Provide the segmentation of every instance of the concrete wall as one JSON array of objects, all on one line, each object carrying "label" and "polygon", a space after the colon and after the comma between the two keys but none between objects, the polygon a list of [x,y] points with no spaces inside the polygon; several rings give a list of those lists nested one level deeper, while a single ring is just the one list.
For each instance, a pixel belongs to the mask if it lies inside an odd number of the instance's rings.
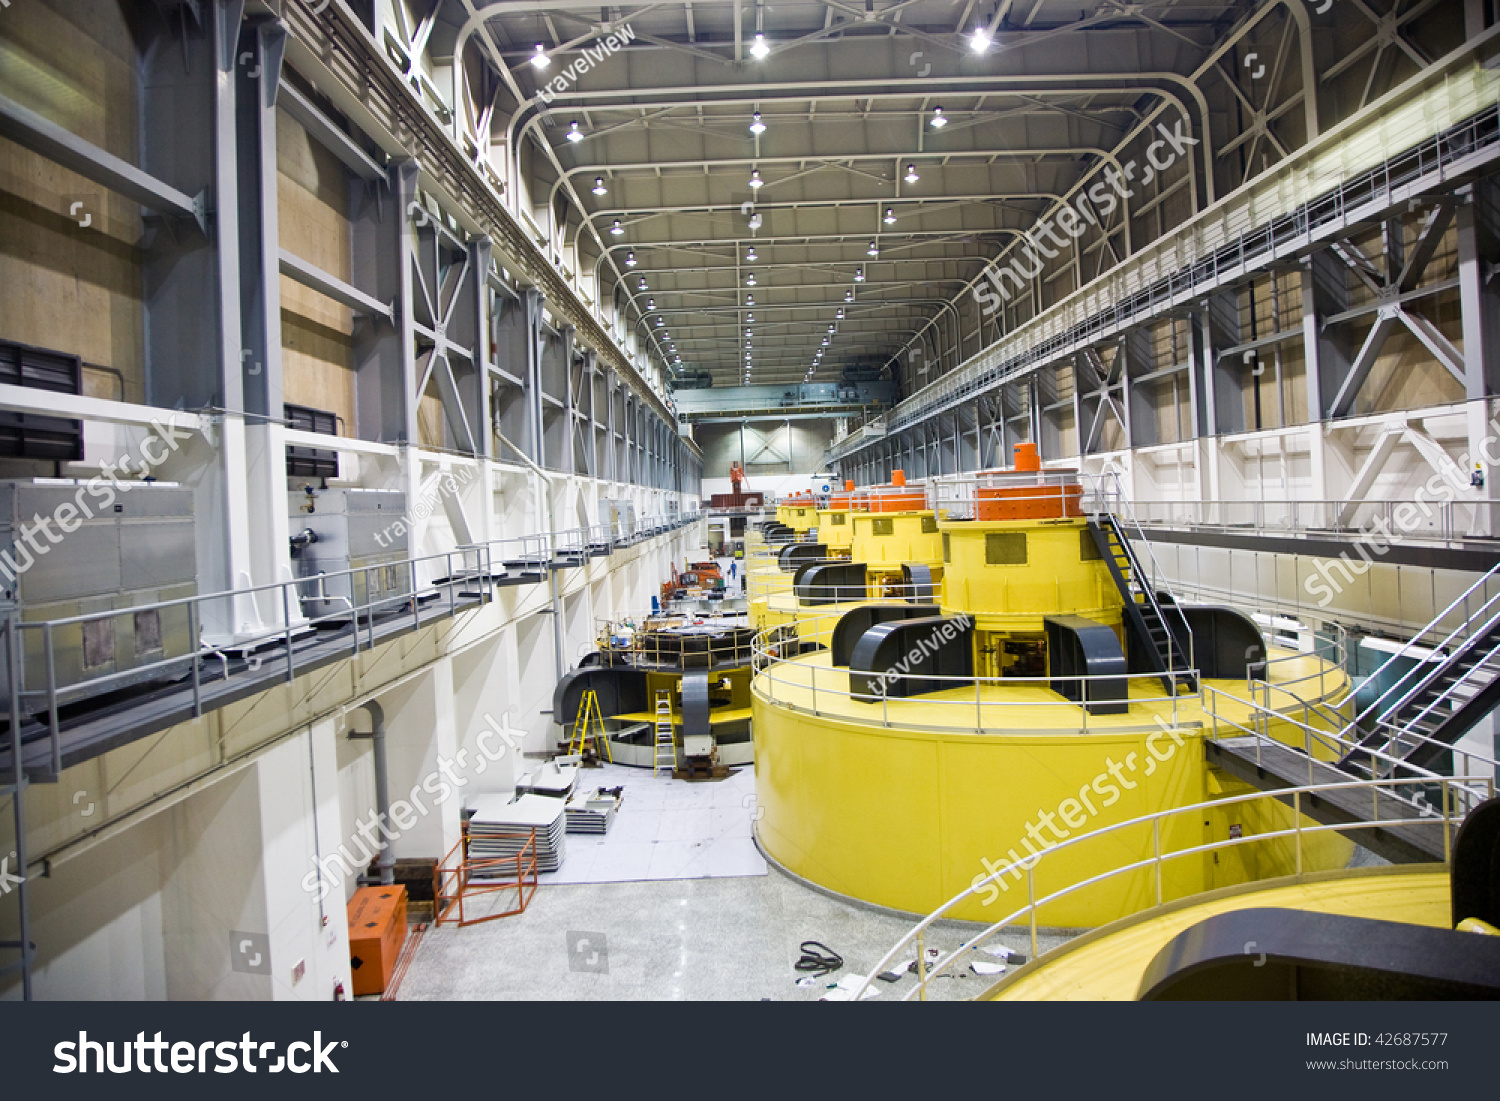
[{"label": "concrete wall", "polygon": [[[28,841],[32,859],[51,858],[51,876],[31,878],[32,937],[39,947],[34,992],[41,999],[328,999],[337,980],[350,989],[344,904],[356,885],[338,864],[341,847],[351,866],[361,869],[376,850],[360,834],[373,835],[374,787],[370,741],[348,737],[360,702],[375,697],[386,715],[395,856],[440,858],[458,839],[463,802],[477,793],[511,791],[516,774],[532,766],[524,756],[550,751],[563,732],[549,713],[556,672],[547,586],[502,589],[494,602],[167,731],[67,770],[57,784],[35,785],[28,792]],[[571,665],[591,643],[596,620],[642,613],[668,565],[701,554],[703,527],[694,525],[561,573],[566,657]],[[267,974],[244,969],[239,933],[265,938]],[[14,849],[9,806],[0,806],[0,854]],[[15,937],[15,906],[0,907],[0,939]],[[332,869],[330,890],[319,899],[318,859]],[[512,750],[488,730],[522,730]],[[19,986],[11,977],[0,998],[19,998]]]},{"label": "concrete wall", "polygon": [[785,421],[750,421],[742,427],[738,424],[716,423],[701,423],[694,426],[693,438],[704,451],[704,478],[727,478],[731,462],[744,462],[753,489],[771,488],[756,480],[788,475],[808,474],[821,469],[822,457],[832,439],[833,421],[829,418]]}]

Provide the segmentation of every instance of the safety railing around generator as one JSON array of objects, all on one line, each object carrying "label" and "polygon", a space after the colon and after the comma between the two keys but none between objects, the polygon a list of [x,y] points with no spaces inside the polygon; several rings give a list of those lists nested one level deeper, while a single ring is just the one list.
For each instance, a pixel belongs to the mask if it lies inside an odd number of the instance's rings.
[{"label": "safety railing around generator", "polygon": [[[1163,871],[1173,861],[1198,859],[1229,850],[1273,842],[1292,843],[1295,874],[1258,880],[1268,886],[1300,881],[1304,875],[1304,848],[1307,838],[1331,832],[1357,836],[1359,831],[1441,823],[1445,864],[1450,859],[1453,834],[1468,814],[1480,802],[1495,795],[1493,776],[1349,780],[1244,794],[1162,810],[1057,841],[1020,860],[988,861],[968,887],[916,924],[871,969],[850,1000],[859,1001],[869,984],[896,961],[914,955],[918,982],[901,999],[927,1001],[931,983],[968,962],[983,946],[1007,929],[1027,928],[1033,967],[1046,963],[1038,959],[1040,914],[1045,906],[1124,876],[1149,873],[1155,903],[1129,916],[1138,921],[1197,893],[1169,899]],[[1168,850],[1163,844],[1163,825],[1176,819],[1199,820],[1205,812],[1273,802],[1292,808],[1292,826]],[[990,906],[1013,887],[1024,883],[1025,901],[926,967],[926,941],[932,926],[962,904],[993,891]],[[1043,894],[1037,888],[1037,870],[1065,853],[1076,860],[1079,849],[1102,842],[1112,848],[1129,843],[1133,834],[1141,842],[1149,830],[1150,854]],[[1371,792],[1376,819],[1333,825],[1303,823],[1302,806],[1335,791]],[[1381,793],[1393,794],[1402,818],[1378,818]],[[1425,792],[1435,785],[1440,792],[1437,805],[1404,797],[1406,792]],[[1003,842],[1008,857],[1013,843]]]},{"label": "safety railing around generator", "polygon": [[[1049,677],[1044,675],[952,676],[919,671],[930,648],[917,644],[888,670],[863,671],[823,663],[819,655],[828,654],[833,630],[847,609],[840,609],[813,622],[805,617],[794,623],[764,628],[754,635],[752,690],[771,706],[810,715],[849,719],[893,729],[985,734],[1018,729],[1042,729],[1034,720],[1038,711],[1057,716],[1058,732],[1109,728],[1109,714],[1095,715],[1091,709],[1124,703],[1131,707],[1160,708],[1174,728],[1186,720],[1181,710],[1192,707],[1191,718],[1201,718],[1198,670],[1191,668],[1163,672]],[[1016,715],[1030,713],[1032,722],[1017,720]],[[1047,693],[1028,692],[1024,689],[1044,689]],[[949,616],[957,624],[965,617]]]},{"label": "safety railing around generator", "polygon": [[[577,565],[590,556],[589,547],[625,545],[621,540],[594,542],[599,528],[580,528],[462,546],[446,551],[220,592],[196,595],[43,621],[25,621],[17,611],[5,619],[4,688],[9,726],[23,729],[26,743],[46,737],[51,776],[62,769],[62,708],[143,684],[191,686],[193,716],[204,713],[206,686],[236,678],[265,680],[267,670],[278,670],[287,683],[295,679],[299,668],[329,656],[325,643],[339,641],[352,656],[372,648],[408,620],[413,631],[436,613],[446,615],[494,600],[493,582],[518,569],[541,582],[551,569]],[[157,640],[153,650],[121,656],[116,643],[115,620],[132,619],[131,636]],[[697,521],[697,512],[636,524],[634,540],[653,537]],[[226,641],[210,646],[201,640],[216,627]],[[24,730],[34,716],[42,729]]]},{"label": "safety railing around generator", "polygon": [[668,612],[624,621],[597,620],[596,640],[601,662],[606,665],[625,665],[664,670],[749,665],[754,657],[754,630],[749,626],[744,612],[695,616]]}]

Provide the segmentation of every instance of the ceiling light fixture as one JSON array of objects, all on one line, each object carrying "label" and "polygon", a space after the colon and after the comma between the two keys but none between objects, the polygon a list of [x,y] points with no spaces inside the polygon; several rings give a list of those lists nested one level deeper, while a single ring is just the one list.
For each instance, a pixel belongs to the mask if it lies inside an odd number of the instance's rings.
[{"label": "ceiling light fixture", "polygon": [[991,38],[988,29],[982,26],[976,28],[971,37],[970,42],[971,50],[976,53],[983,53],[987,51],[991,43]]},{"label": "ceiling light fixture", "polygon": [[929,124],[935,129],[940,129],[947,125],[948,121],[943,113],[943,108],[940,106],[935,106],[933,110],[933,116]]},{"label": "ceiling light fixture", "polygon": [[872,239],[867,250],[867,255],[873,257],[877,257],[879,254],[878,242]]},{"label": "ceiling light fixture", "polygon": [[760,188],[764,183],[760,176],[758,169],[753,169],[749,182],[749,186],[754,189]]},{"label": "ceiling light fixture", "polygon": [[883,220],[885,224],[890,225],[895,224],[896,220],[893,209],[888,207],[885,212]]},{"label": "ceiling light fixture", "polygon": [[545,51],[543,44],[537,43],[535,47],[535,51],[530,60],[533,66],[539,69],[544,69],[550,65],[550,60]]},{"label": "ceiling light fixture", "polygon": [[754,262],[758,260],[758,256],[753,245],[748,248],[746,259],[747,262]]},{"label": "ceiling light fixture", "polygon": [[860,283],[864,281],[865,277],[862,267],[857,269],[854,278],[855,283]]},{"label": "ceiling light fixture", "polygon": [[615,219],[612,223],[610,231],[612,235],[618,236],[623,234],[625,232],[619,219]]},{"label": "ceiling light fixture", "polygon": [[758,135],[765,132],[767,128],[763,121],[760,112],[757,111],[753,114],[749,129],[751,133]]},{"label": "ceiling light fixture", "polygon": [[746,306],[752,306],[755,304],[754,300],[753,295],[747,294],[746,299]]},{"label": "ceiling light fixture", "polygon": [[909,184],[917,182],[920,178],[917,172],[914,164],[908,164],[904,180]]},{"label": "ceiling light fixture", "polygon": [[847,290],[843,301],[852,303],[854,300],[854,294],[852,290]]},{"label": "ceiling light fixture", "polygon": [[844,309],[840,308],[836,311],[836,319],[840,320],[844,319],[845,315]]},{"label": "ceiling light fixture", "polygon": [[655,307],[654,297],[648,300],[647,306],[648,310],[653,310],[657,307]]},{"label": "ceiling light fixture", "polygon": [[757,59],[764,59],[770,54],[770,47],[765,38],[764,33],[756,32],[754,40],[749,50],[750,54]]},{"label": "ceiling light fixture", "polygon": [[633,267],[637,266],[638,261],[633,251],[628,251],[625,260],[627,267]]},{"label": "ceiling light fixture", "polygon": [[606,195],[607,191],[602,177],[596,177],[592,191],[597,196]]},{"label": "ceiling light fixture", "polygon": [[746,277],[746,284],[749,286],[754,286],[757,282],[754,272],[749,272]]},{"label": "ceiling light fixture", "polygon": [[566,137],[571,142],[577,143],[582,141],[584,136],[580,129],[578,121],[574,120],[570,124]]},{"label": "ceiling light fixture", "polygon": [[644,291],[648,289],[648,285],[644,277],[641,277],[638,282],[638,291]]}]

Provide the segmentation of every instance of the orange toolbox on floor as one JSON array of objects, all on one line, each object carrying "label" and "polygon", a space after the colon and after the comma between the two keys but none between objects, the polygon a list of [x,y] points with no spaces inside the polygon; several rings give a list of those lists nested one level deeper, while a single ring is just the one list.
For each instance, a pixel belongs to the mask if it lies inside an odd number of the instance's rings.
[{"label": "orange toolbox on floor", "polygon": [[406,888],[400,885],[360,887],[347,904],[353,995],[381,994],[386,988],[407,933],[406,912]]}]

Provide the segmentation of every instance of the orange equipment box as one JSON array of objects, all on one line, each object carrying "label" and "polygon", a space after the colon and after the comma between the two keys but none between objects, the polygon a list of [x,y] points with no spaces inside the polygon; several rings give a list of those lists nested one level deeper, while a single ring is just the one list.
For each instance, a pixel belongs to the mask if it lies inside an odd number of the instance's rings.
[{"label": "orange equipment box", "polygon": [[400,885],[360,887],[347,904],[353,994],[358,995],[381,994],[387,986],[407,933],[406,915],[407,899],[405,887]]}]

